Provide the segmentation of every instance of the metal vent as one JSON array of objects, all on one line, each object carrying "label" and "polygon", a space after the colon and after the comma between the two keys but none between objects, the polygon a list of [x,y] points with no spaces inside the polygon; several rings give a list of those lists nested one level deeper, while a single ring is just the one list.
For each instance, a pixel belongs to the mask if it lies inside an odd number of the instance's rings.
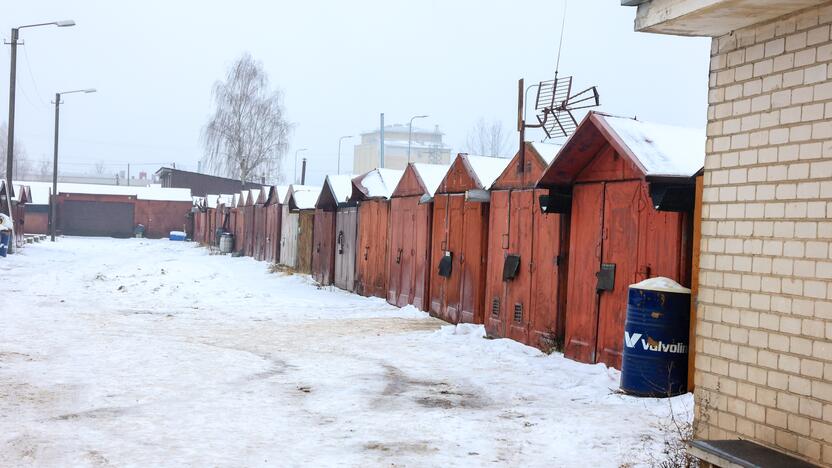
[{"label": "metal vent", "polygon": [[497,318],[499,318],[500,314],[500,299],[499,297],[495,297],[492,301],[491,312],[492,317]]},{"label": "metal vent", "polygon": [[523,320],[523,305],[520,303],[516,303],[514,306],[514,321],[517,322],[522,322]]}]

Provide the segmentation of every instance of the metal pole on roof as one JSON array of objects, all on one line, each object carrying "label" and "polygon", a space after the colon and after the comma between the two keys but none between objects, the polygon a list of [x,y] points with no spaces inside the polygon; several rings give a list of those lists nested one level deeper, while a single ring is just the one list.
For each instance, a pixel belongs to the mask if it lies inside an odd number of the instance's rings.
[{"label": "metal pole on roof", "polygon": [[297,161],[298,153],[300,152],[307,151],[307,148],[303,148],[296,150],[295,154],[294,163],[294,172],[293,183],[297,183],[298,182],[297,165]]},{"label": "metal pole on roof", "polygon": [[407,152],[408,159],[408,163],[412,162],[411,161],[412,131],[412,125],[414,120],[417,119],[430,117],[427,115],[416,115],[418,116],[414,116],[410,119],[409,126],[408,151]]},{"label": "metal pole on roof", "polygon": [[300,185],[305,185],[306,167],[307,163],[307,159],[303,157],[302,162],[301,176]]}]

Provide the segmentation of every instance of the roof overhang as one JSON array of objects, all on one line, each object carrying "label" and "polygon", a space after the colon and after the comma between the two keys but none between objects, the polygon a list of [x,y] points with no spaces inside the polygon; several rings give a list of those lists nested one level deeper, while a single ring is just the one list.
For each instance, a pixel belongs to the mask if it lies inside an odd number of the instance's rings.
[{"label": "roof overhang", "polygon": [[695,36],[718,37],[739,29],[771,20],[829,2],[827,0],[645,0],[620,0],[623,6],[638,6],[634,29],[638,31],[685,36]]}]

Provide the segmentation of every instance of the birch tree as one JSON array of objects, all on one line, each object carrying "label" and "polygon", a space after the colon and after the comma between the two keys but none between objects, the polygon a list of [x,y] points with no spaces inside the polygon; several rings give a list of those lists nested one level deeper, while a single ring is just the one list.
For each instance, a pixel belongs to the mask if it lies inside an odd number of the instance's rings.
[{"label": "birch tree", "polygon": [[485,118],[481,118],[468,133],[466,144],[466,150],[469,154],[482,156],[501,157],[508,157],[507,151],[510,135],[504,128],[501,122],[497,121],[488,122]]},{"label": "birch tree", "polygon": [[261,63],[254,60],[250,54],[245,53],[229,68],[225,80],[216,82],[212,93],[215,108],[202,132],[205,167],[214,174],[240,180],[244,182],[250,181],[252,177],[269,172],[268,176],[274,180],[281,179],[281,162],[288,148],[291,125],[286,119],[282,101],[282,92],[278,89],[271,89],[268,77]]}]

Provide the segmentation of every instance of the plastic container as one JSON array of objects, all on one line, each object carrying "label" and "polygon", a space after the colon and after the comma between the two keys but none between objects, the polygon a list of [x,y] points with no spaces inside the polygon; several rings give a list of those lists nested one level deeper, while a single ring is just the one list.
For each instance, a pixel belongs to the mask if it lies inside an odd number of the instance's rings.
[{"label": "plastic container", "polygon": [[182,231],[171,231],[169,235],[169,239],[172,241],[182,241],[186,240],[186,233]]},{"label": "plastic container", "polygon": [[625,326],[620,388],[626,393],[646,397],[667,397],[687,393],[687,383],[690,307],[690,290],[667,278],[652,278],[629,287],[627,314]]},{"label": "plastic container", "polygon": [[0,257],[7,257],[8,248],[10,237],[10,231],[6,230],[2,230],[0,233]]}]

